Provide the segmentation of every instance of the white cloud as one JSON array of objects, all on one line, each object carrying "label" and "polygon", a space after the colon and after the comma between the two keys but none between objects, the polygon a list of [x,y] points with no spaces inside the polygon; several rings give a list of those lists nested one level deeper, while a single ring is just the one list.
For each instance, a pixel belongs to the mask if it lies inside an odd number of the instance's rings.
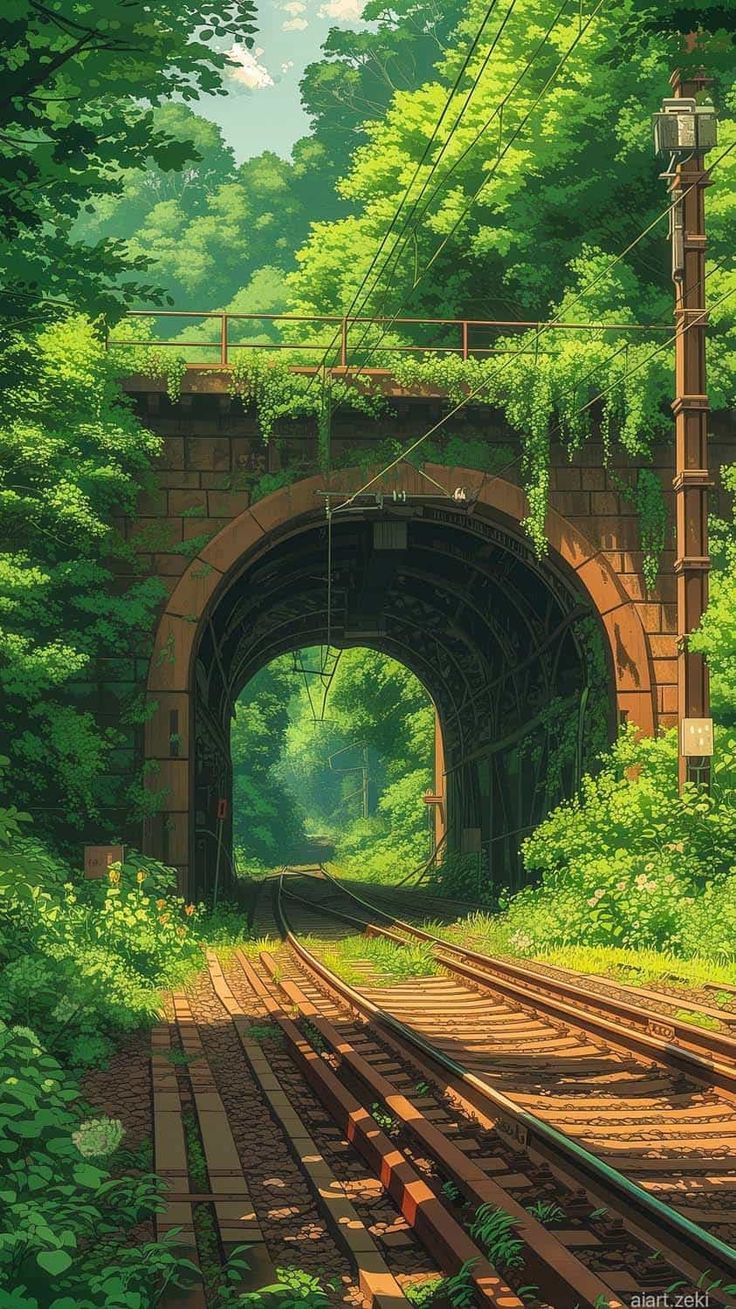
[{"label": "white cloud", "polygon": [[339,22],[351,22],[361,19],[365,0],[328,0],[328,2],[322,5],[318,12],[318,17],[337,20]]},{"label": "white cloud", "polygon": [[308,22],[304,19],[297,16],[282,23],[282,31],[297,31],[306,29],[308,26]]},{"label": "white cloud", "polygon": [[235,80],[243,84],[250,90],[259,90],[274,85],[273,79],[265,66],[258,61],[264,52],[262,48],[250,50],[239,44],[234,44],[227,53],[231,63],[238,66],[230,69],[230,76]]},{"label": "white cloud", "polygon": [[296,16],[302,14],[306,11],[306,4],[302,3],[301,0],[288,0],[290,1],[282,6],[283,12]]},{"label": "white cloud", "polygon": [[289,60],[281,64],[281,74],[287,74],[294,66],[294,60]]}]

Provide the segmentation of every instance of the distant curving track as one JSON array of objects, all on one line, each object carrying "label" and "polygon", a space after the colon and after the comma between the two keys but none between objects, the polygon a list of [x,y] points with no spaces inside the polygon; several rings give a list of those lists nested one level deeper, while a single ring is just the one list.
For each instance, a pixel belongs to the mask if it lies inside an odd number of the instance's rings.
[{"label": "distant curving track", "polygon": [[[319,868],[280,877],[276,913],[299,975],[314,990],[363,1018],[399,1060],[402,1055],[450,1091],[472,1116],[515,1148],[517,1196],[530,1169],[546,1169],[584,1205],[587,1196],[609,1211],[602,1243],[611,1254],[620,1228],[639,1245],[637,1269],[608,1276],[608,1286],[626,1291],[661,1284],[663,1260],[694,1285],[720,1282],[710,1297],[717,1299],[736,1278],[736,1157],[736,1042],[728,1036],[675,1022],[629,998],[589,992],[570,982],[453,946],[357,897]],[[342,925],[403,944],[424,940],[442,967],[441,975],[377,986],[369,971],[358,992],[340,980],[299,939],[306,934],[327,937]],[[568,1257],[581,1261],[584,1240],[573,1231]],[[632,1268],[632,1255],[620,1238],[622,1268]]]}]

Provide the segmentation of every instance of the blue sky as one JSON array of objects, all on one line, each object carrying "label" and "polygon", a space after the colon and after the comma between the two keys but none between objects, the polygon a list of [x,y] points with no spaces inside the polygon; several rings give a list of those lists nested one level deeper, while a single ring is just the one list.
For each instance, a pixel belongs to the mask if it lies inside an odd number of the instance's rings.
[{"label": "blue sky", "polygon": [[299,82],[307,64],[315,60],[331,26],[359,27],[364,0],[261,0],[258,6],[258,30],[253,51],[235,48],[232,56],[242,61],[227,80],[229,91],[227,97],[204,96],[195,108],[197,112],[219,124],[227,142],[234,150],[238,161],[269,149],[287,158],[294,142],[308,130],[309,121],[300,104]]}]

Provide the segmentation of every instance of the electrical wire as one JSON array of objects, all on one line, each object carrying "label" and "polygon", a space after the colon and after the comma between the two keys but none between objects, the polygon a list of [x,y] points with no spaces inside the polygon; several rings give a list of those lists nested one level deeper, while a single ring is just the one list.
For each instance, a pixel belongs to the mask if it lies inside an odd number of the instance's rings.
[{"label": "electrical wire", "polygon": [[[484,176],[480,184],[465,206],[458,218],[432,255],[421,275],[413,284],[410,295],[417,289],[468,214],[482,192],[496,173],[502,162],[557,76],[606,2],[606,0],[599,0],[597,5],[557,64],[534,101],[513,132],[505,146],[498,154],[493,166]],[[406,302],[406,296],[399,308],[384,327],[376,344],[371,347],[370,354],[375,354],[398,317]],[[547,34],[528,62],[525,71],[529,70],[547,38]],[[354,373],[346,372],[344,380],[357,377],[365,366],[364,364]],[[498,106],[501,111],[511,95],[511,90]]]},{"label": "electrical wire", "polygon": [[[375,254],[352,301],[342,318],[348,318],[357,302],[373,269],[392,233],[422,168],[426,162],[439,132],[486,27],[499,1],[491,0],[480,26],[472,41],[451,89],[411,179]],[[340,333],[339,328],[328,345],[318,370],[326,365],[327,360],[337,341]],[[311,379],[307,391],[312,383]]]},{"label": "electrical wire", "polygon": [[[736,294],[736,287],[733,287],[709,306],[688,320],[684,327],[679,327],[668,340],[662,343],[653,350],[642,360],[613,381],[577,410],[574,416],[578,416],[586,411],[616,387],[648,365],[650,361],[688,332],[690,328],[703,322],[711,311],[719,306]],[[558,433],[563,429],[559,426],[550,432],[550,438]],[[711,272],[719,271],[714,268]],[[710,273],[703,280],[707,280]]]},{"label": "electrical wire", "polygon": [[[348,507],[351,503],[412,453],[427,439],[478,396],[487,384],[487,379],[482,379],[466,396],[436,423],[377,474],[362,486],[347,499],[332,510],[333,514]],[[683,194],[660,214],[589,282],[578,292],[572,301],[565,304],[565,313],[578,302],[596,285],[665,217],[672,211],[698,183],[693,183]],[[535,345],[543,335],[561,321],[562,309],[555,318],[536,331]],[[510,352],[493,377],[496,381],[515,356],[521,354],[522,350]],[[708,169],[709,174],[736,148],[735,140],[716,160]],[[671,337],[655,353],[672,343],[675,337]]]},{"label": "electrical wire", "polygon": [[[571,0],[564,0],[526,65],[510,89],[498,104],[475,137],[452,164],[429,197],[422,211],[407,236],[407,241],[412,234],[417,232],[419,224],[433,202],[445,187],[450,177],[468,155],[483,138],[496,118],[503,119],[503,112],[508,102],[535,62]],[[398,248],[401,237],[400,233],[378,277],[383,275],[398,249],[398,258],[403,251]],[[382,334],[377,345],[372,347],[370,353],[375,353],[384,337],[398,316],[398,311]],[[431,173],[426,180],[422,191],[417,198],[417,204],[421,200],[431,178]],[[387,287],[378,310],[378,318],[385,303],[390,287]],[[357,344],[356,349],[360,349],[369,331],[368,327]],[[410,291],[411,295],[423,279],[424,273],[419,281],[415,281]]]},{"label": "electrical wire", "polygon": [[[417,228],[416,216],[418,207],[426,192],[439,165],[442,160],[486,70],[507,23],[516,5],[517,0],[512,1],[486,53],[481,67],[468,92],[464,103],[439,153],[426,177],[419,193],[413,202],[411,211],[407,216],[382,267],[377,273],[373,286],[366,292],[361,309],[374,291],[393,259],[399,246],[404,246],[411,235]],[[435,197],[444,186],[464,155],[452,164],[430,197],[422,212],[425,213]],[[476,138],[473,144],[477,142],[489,124],[502,108],[503,100]],[[571,1],[563,0],[558,18]],[[383,302],[379,309],[379,313],[389,289],[385,289]],[[365,332],[358,344],[358,349],[365,338]],[[557,18],[553,22],[552,27],[556,24]],[[407,231],[411,223],[411,229]]]}]

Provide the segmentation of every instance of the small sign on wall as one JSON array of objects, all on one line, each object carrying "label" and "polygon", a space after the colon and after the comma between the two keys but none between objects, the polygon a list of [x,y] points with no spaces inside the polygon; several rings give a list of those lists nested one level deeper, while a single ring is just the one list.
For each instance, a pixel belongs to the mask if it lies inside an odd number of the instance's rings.
[{"label": "small sign on wall", "polygon": [[98,879],[106,877],[111,864],[124,862],[125,854],[125,848],[121,845],[89,845],[84,847],[84,869],[85,877],[89,879]]},{"label": "small sign on wall", "polygon": [[712,718],[682,718],[681,723],[681,752],[684,757],[710,757],[714,754],[713,723]]}]

